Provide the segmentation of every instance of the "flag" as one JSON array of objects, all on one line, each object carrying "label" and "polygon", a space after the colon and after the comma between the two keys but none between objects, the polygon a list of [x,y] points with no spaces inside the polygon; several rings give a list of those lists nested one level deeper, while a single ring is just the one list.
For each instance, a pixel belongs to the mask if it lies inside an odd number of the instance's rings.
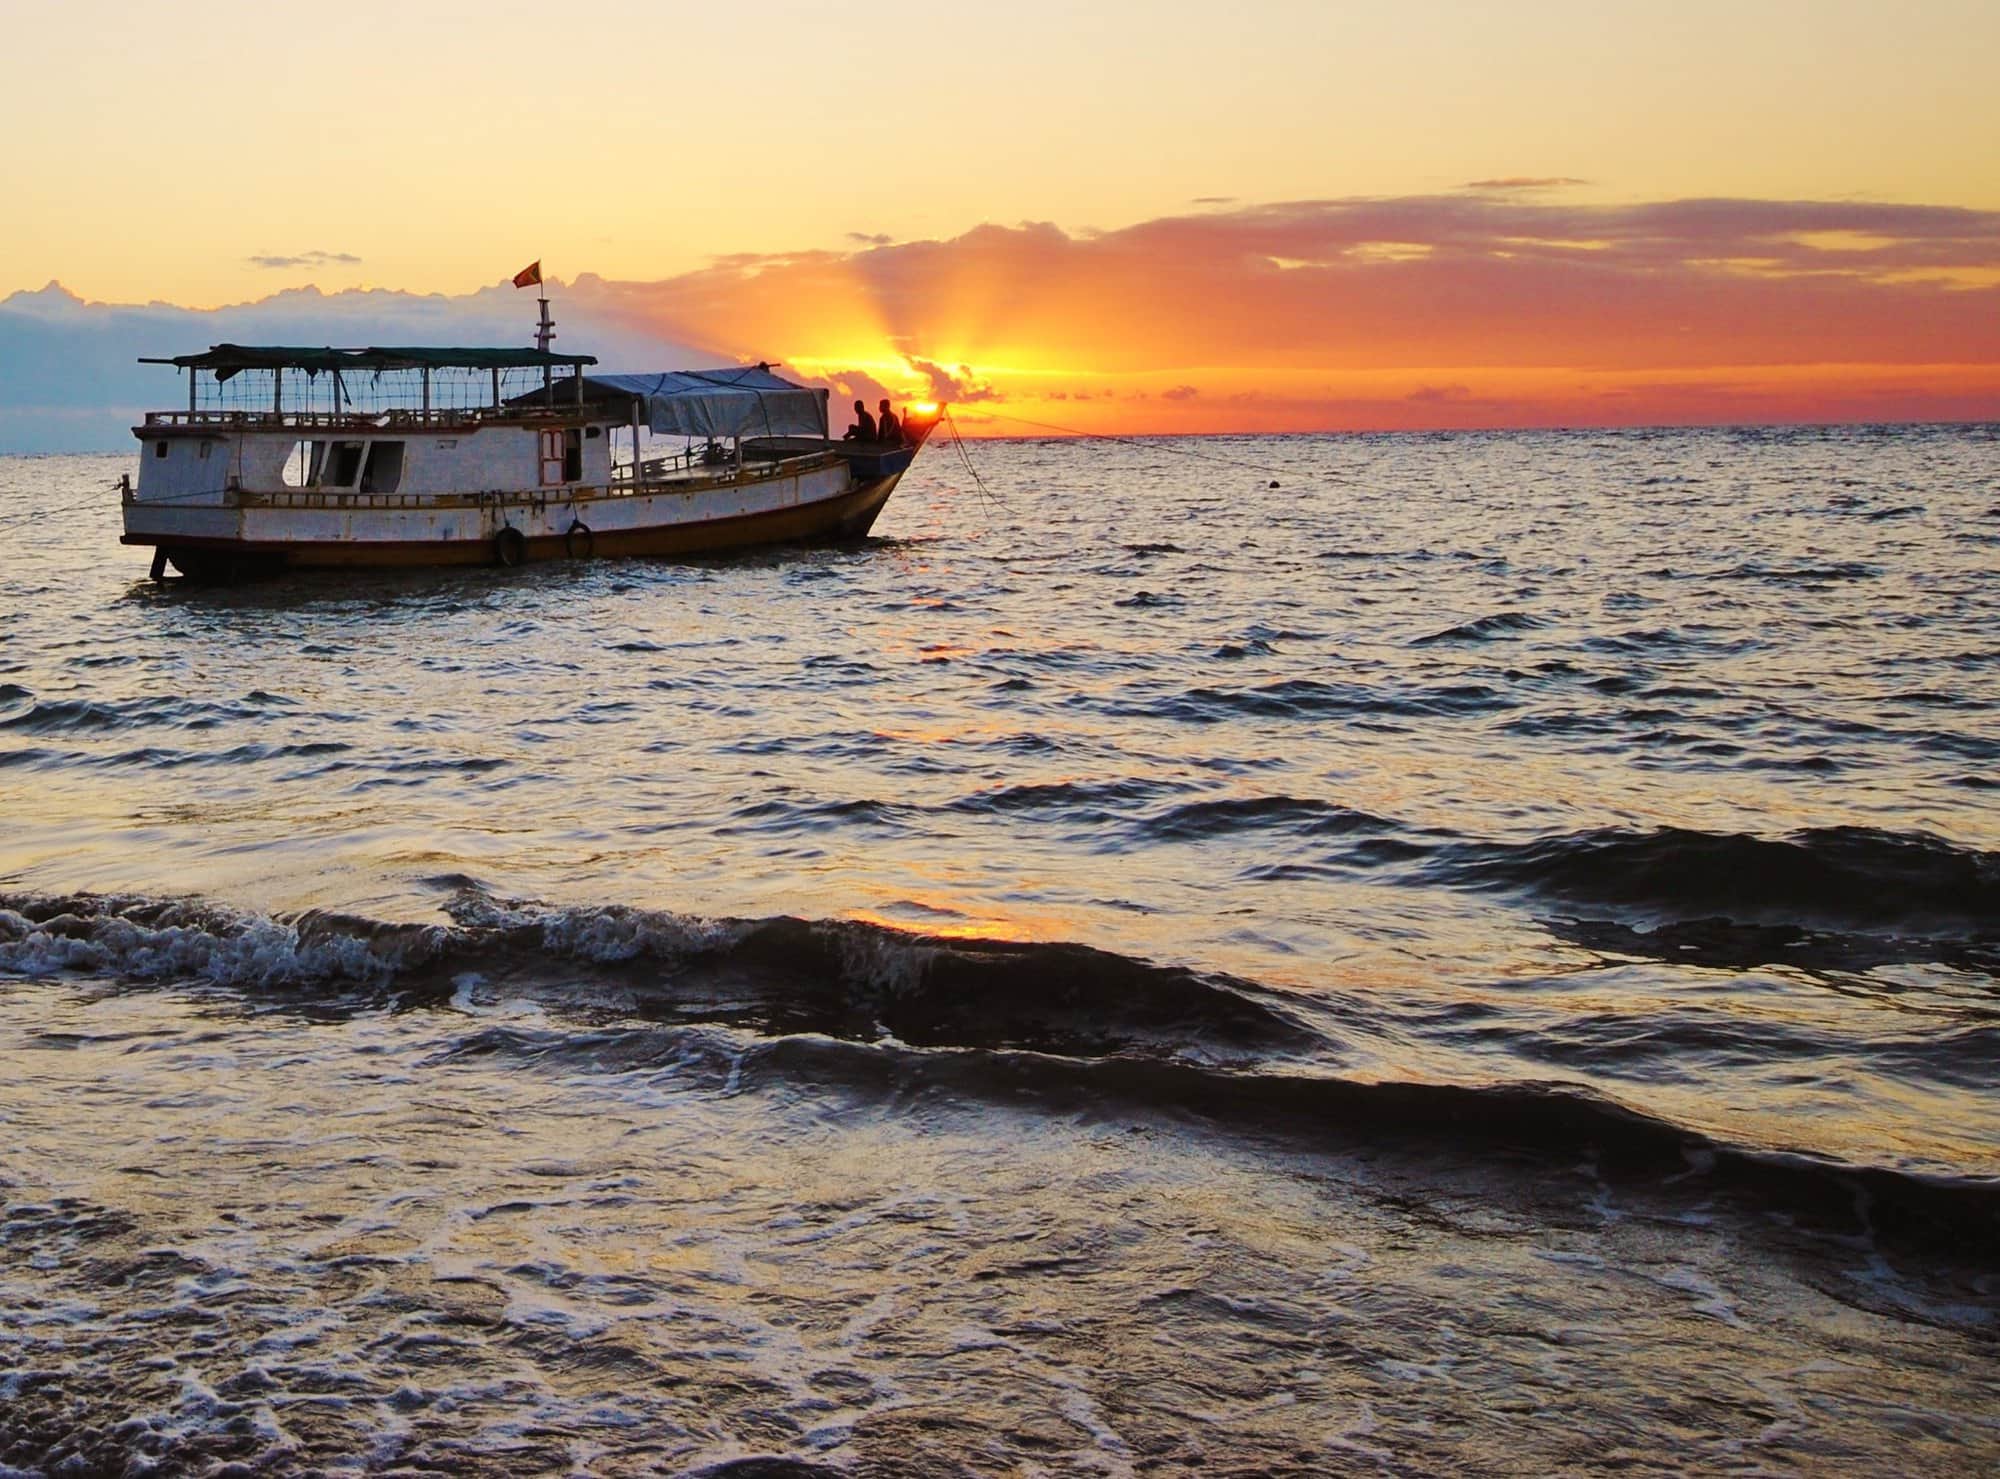
[{"label": "flag", "polygon": [[541,263],[539,259],[513,276],[512,282],[517,289],[531,285],[540,285],[543,281]]}]

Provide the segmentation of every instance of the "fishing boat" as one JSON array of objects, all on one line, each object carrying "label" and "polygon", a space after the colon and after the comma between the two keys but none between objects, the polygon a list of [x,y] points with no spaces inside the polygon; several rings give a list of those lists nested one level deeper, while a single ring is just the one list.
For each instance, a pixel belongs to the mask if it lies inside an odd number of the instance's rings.
[{"label": "fishing boat", "polygon": [[936,405],[913,406],[891,441],[832,440],[826,390],[790,383],[765,364],[642,374],[595,374],[595,356],[554,353],[545,300],[537,348],[213,346],[203,353],[141,362],[174,366],[188,377],[185,409],[150,411],[133,431],[142,445],[139,477],[122,480],[124,544],[153,547],[152,572],[217,580],[294,568],[488,564],[504,566],[561,558],[691,555],[773,544],[848,540],[865,536],[943,412]]}]

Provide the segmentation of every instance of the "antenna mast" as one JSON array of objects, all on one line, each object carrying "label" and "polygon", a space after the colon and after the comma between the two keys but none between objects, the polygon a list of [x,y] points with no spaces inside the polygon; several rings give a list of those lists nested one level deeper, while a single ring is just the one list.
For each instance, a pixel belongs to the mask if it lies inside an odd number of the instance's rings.
[{"label": "antenna mast", "polygon": [[[538,271],[537,275],[538,299],[540,317],[536,338],[537,349],[545,356],[549,351],[550,343],[556,336],[545,286]],[[551,367],[545,363],[543,369],[545,402],[553,405],[553,379]]]}]

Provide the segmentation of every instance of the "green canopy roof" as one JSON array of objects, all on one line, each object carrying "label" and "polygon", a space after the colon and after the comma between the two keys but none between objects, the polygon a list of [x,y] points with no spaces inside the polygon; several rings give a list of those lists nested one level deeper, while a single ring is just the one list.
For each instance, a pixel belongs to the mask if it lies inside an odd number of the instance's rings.
[{"label": "green canopy roof", "polygon": [[595,356],[558,354],[529,348],[376,346],[364,348],[253,346],[222,344],[196,355],[177,356],[170,359],[142,358],[141,363],[170,364],[190,370],[211,370],[221,382],[246,369],[301,369],[314,376],[322,370],[455,368],[492,369],[578,367],[597,363]]}]

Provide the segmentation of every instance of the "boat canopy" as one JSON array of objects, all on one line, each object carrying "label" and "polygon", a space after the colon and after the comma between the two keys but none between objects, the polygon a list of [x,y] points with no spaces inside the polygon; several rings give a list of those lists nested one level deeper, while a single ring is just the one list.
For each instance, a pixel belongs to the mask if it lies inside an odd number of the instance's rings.
[{"label": "boat canopy", "polygon": [[636,374],[595,374],[584,377],[581,393],[585,399],[601,401],[630,400],[634,413],[654,433],[709,438],[775,437],[798,436],[825,439],[828,434],[828,391],[791,384],[761,364],[708,370],[691,370]]},{"label": "boat canopy", "polygon": [[170,364],[183,369],[212,371],[220,383],[243,371],[254,369],[300,369],[313,376],[324,370],[493,369],[580,367],[597,363],[595,356],[561,354],[526,348],[382,346],[356,348],[220,345],[200,354],[163,358],[142,358],[139,363]]}]

